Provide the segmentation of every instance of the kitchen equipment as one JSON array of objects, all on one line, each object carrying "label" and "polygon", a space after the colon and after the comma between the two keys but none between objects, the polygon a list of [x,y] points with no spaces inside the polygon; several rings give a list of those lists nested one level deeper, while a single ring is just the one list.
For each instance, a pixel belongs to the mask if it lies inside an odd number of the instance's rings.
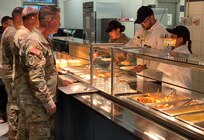
[{"label": "kitchen equipment", "polygon": [[120,18],[122,9],[121,8],[121,3],[111,2],[97,2],[93,1],[95,2],[84,2],[83,5],[83,26],[84,42],[86,43],[99,42],[103,42],[103,41],[107,42],[109,40],[102,40],[102,36],[101,35],[104,31],[107,26],[105,27],[104,28],[104,24],[101,23],[101,19],[104,18],[110,19],[109,20],[109,21],[112,19]]}]

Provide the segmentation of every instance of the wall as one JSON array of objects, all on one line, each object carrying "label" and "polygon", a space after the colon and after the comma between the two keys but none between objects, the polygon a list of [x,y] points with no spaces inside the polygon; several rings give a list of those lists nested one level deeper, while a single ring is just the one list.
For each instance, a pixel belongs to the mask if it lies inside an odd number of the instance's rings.
[{"label": "wall", "polygon": [[82,29],[83,25],[82,22],[82,0],[70,0],[68,1],[64,1],[64,27],[67,28],[77,28]]},{"label": "wall", "polygon": [[15,3],[14,0],[1,0],[0,9],[0,20],[3,16],[7,16],[5,15],[10,16],[11,16],[11,13],[14,8],[18,6],[22,6],[21,0],[15,0]]},{"label": "wall", "polygon": [[[185,16],[189,16],[190,20],[188,24],[186,25],[190,31],[191,35],[192,45],[192,52],[195,54],[200,54],[204,55],[204,19],[204,1],[196,1],[194,2],[189,2],[189,10],[187,5],[186,7],[186,11],[184,12],[188,15]],[[193,82],[193,87],[201,91],[204,91],[204,72],[199,72],[196,70],[194,70],[192,74]],[[196,24],[192,22],[195,20],[196,20],[198,19],[200,20],[199,24]]]},{"label": "wall", "polygon": [[[187,23],[187,26],[189,29],[191,33],[191,39],[193,43],[193,45],[192,49],[194,53],[199,54],[204,54],[204,48],[202,47],[204,44],[204,8],[203,10],[204,5],[204,1],[199,1],[195,2],[189,2],[189,11],[187,7],[186,9],[186,13],[190,13],[187,15],[192,19],[190,19],[191,21],[189,25]],[[198,18],[200,21],[200,23],[198,24],[191,23]]]},{"label": "wall", "polygon": [[60,7],[60,11],[61,21],[61,27],[64,27],[64,21],[65,23],[64,18],[64,1],[66,0],[58,0],[58,7]]}]

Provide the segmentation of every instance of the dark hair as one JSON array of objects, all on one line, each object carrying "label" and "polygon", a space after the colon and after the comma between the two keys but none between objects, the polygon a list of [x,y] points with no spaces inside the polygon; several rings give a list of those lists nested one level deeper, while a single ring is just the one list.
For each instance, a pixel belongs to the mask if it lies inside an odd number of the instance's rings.
[{"label": "dark hair", "polygon": [[125,30],[125,26],[123,25],[121,25],[120,30],[120,32],[124,32]]},{"label": "dark hair", "polygon": [[13,9],[15,10],[12,11],[12,18],[15,19],[17,15],[18,16],[21,16],[22,14],[23,8],[21,7],[17,7]]},{"label": "dark hair", "polygon": [[191,54],[192,54],[192,50],[191,46],[192,42],[191,40],[188,40],[188,49]]},{"label": "dark hair", "polygon": [[182,45],[186,44],[187,40],[188,42],[188,49],[192,55],[192,52],[191,47],[192,41],[190,39],[190,32],[187,27],[180,25],[178,26],[174,27],[176,28],[170,29],[166,29],[169,33],[177,35],[177,37],[182,37],[183,39],[183,44]]},{"label": "dark hair", "polygon": [[12,17],[8,16],[4,16],[1,20],[1,25],[4,25],[2,24],[8,21],[8,20],[12,20]]},{"label": "dark hair", "polygon": [[48,18],[54,18],[55,17],[57,12],[60,12],[60,9],[55,6],[46,6],[42,7],[39,11],[39,20],[40,26],[45,27],[46,27],[46,22]]},{"label": "dark hair", "polygon": [[185,45],[188,40],[188,46],[187,46],[190,53],[192,54],[192,50],[191,46],[192,42],[190,39],[190,32],[188,32],[186,33],[188,37],[187,38],[183,36],[185,35],[181,34],[177,34],[177,37],[182,37],[183,39],[183,45]]},{"label": "dark hair", "polygon": [[110,21],[108,26],[106,30],[104,31],[108,33],[110,32],[114,29],[115,30],[119,28],[120,30],[120,32],[124,32],[125,30],[125,26],[120,23],[120,22],[116,20],[111,20],[113,21]]}]

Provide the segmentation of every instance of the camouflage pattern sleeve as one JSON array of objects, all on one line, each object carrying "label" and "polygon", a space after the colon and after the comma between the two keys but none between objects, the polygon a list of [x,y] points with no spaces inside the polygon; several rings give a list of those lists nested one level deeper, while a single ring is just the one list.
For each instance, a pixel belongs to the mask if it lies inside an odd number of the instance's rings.
[{"label": "camouflage pattern sleeve", "polygon": [[44,55],[43,56],[43,51],[41,47],[40,46],[35,44],[30,44],[26,50],[26,62],[29,76],[29,80],[31,87],[34,92],[34,96],[39,100],[41,101],[46,110],[51,107],[54,103],[53,99],[52,99],[50,91],[48,89],[45,77],[45,70],[44,68],[46,63],[46,59]]},{"label": "camouflage pattern sleeve", "polygon": [[31,32],[21,29],[19,29],[16,33],[14,37],[14,40],[15,46],[19,48],[20,50],[20,47],[25,45],[26,38],[29,34]]}]

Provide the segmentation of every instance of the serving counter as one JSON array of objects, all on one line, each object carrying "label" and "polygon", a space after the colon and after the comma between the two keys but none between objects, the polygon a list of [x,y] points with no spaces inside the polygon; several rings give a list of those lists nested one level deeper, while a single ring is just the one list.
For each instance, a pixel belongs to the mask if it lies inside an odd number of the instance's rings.
[{"label": "serving counter", "polygon": [[[66,77],[74,79],[77,89],[71,92],[68,90],[76,86],[59,88],[58,108],[57,117],[57,139],[75,140],[80,139],[86,140],[119,139],[156,139],[160,140],[167,139],[204,139],[204,97],[202,89],[191,87],[186,87],[163,80],[158,74],[162,76],[162,72],[150,66],[153,64],[156,66],[161,63],[167,64],[171,66],[190,69],[194,73],[202,73],[204,69],[202,61],[204,57],[196,55],[177,54],[169,50],[158,50],[146,48],[137,48],[121,46],[121,44],[93,44],[73,43],[69,50],[69,54],[56,54],[58,62],[57,64],[59,72]],[[139,60],[148,65],[148,70],[155,73],[150,76],[144,72],[136,73],[135,68]],[[193,84],[196,79],[193,77]],[[67,55],[66,57],[62,55]]]}]

